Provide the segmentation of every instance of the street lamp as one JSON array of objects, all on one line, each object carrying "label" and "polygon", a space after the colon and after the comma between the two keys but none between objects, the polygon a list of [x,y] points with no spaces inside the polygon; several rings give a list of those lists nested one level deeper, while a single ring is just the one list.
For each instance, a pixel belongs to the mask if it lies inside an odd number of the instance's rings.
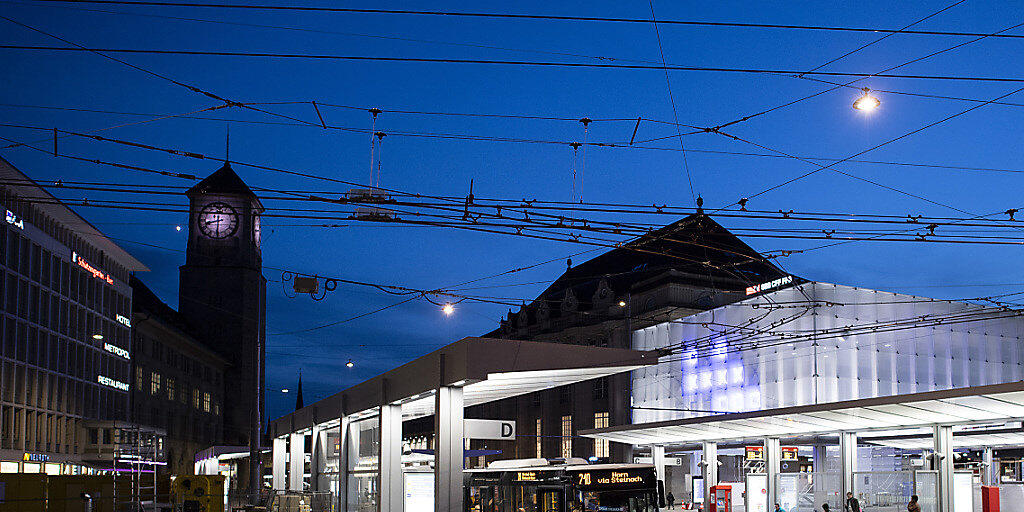
[{"label": "street lamp", "polygon": [[346,367],[351,368],[352,368],[355,366],[354,362],[350,359],[345,363]]},{"label": "street lamp", "polygon": [[442,309],[443,313],[447,316],[451,316],[454,311],[454,307],[451,303],[447,303],[443,305]]},{"label": "street lamp", "polygon": [[854,101],[853,108],[867,113],[871,113],[879,107],[881,103],[879,99],[871,94],[871,90],[866,87],[862,89],[863,93],[859,98]]},{"label": "street lamp", "polygon": [[279,390],[283,393],[288,393],[289,391],[290,390],[286,388],[284,389]]},{"label": "street lamp", "polygon": [[96,340],[101,340],[105,337],[101,334],[97,333],[97,334],[92,335],[92,338]]}]

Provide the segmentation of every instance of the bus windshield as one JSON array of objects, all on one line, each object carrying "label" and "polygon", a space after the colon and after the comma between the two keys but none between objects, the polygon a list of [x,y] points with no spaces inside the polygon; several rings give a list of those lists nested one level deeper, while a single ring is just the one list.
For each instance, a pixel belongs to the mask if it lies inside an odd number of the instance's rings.
[{"label": "bus windshield", "polygon": [[576,491],[572,506],[572,512],[658,512],[656,497],[653,491],[646,492],[628,491]]}]

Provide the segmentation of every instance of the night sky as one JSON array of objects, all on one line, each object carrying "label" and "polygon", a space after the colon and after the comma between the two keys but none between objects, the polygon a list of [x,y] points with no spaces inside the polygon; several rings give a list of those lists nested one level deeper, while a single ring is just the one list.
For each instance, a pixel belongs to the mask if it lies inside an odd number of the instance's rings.
[{"label": "night sky", "polygon": [[[222,157],[230,124],[230,158],[360,183],[369,182],[368,108],[625,120],[591,123],[587,140],[627,142],[638,116],[671,122],[673,115],[663,71],[165,55],[117,54],[120,59],[239,102],[307,102],[260,108],[317,123],[310,100],[359,108],[320,107],[327,123],[356,131],[326,130],[238,108],[226,108],[200,115],[241,121],[169,119],[104,130],[102,135]],[[268,415],[276,418],[294,406],[294,397],[279,390],[292,387],[301,368],[307,404],[463,336],[481,335],[496,328],[507,306],[465,302],[447,319],[436,305],[419,299],[360,319],[298,334],[278,334],[335,322],[404,300],[371,288],[342,285],[320,302],[284,294],[281,269],[418,288],[438,288],[551,259],[553,263],[479,283],[473,293],[529,300],[564,270],[566,256],[589,249],[580,245],[436,228],[336,222],[344,227],[311,227],[299,219],[265,219],[263,253],[268,289]],[[661,63],[654,26],[644,24],[18,2],[0,2],[0,14],[83,45],[97,47],[611,63]],[[207,108],[217,101],[91,53],[0,49],[0,123],[89,131]],[[949,206],[942,206],[826,170],[753,199],[748,206],[759,209],[963,217],[1021,207],[1019,172],[974,171],[844,162],[836,169]],[[383,142],[381,186],[407,191],[450,196],[466,195],[472,179],[477,197],[572,199],[572,150],[568,145],[401,136],[392,132]],[[1021,290],[1021,249],[1011,246],[863,242],[786,257],[778,263],[804,278],[945,298],[974,297]],[[869,117],[850,108],[859,92],[843,88],[729,127],[736,136],[799,156],[843,158],[976,105],[965,101],[878,92],[882,108]],[[808,70],[879,38],[878,33],[659,25],[667,63],[689,66]],[[1024,169],[1021,124],[1024,93],[1004,99],[1019,105],[989,105],[869,153],[863,159],[981,168]],[[671,138],[646,144],[665,150],[588,147],[583,176],[584,201],[694,206],[677,141]],[[901,28],[952,2],[791,2],[754,8],[751,2],[656,2],[658,19]],[[679,122],[701,126],[718,125],[828,88],[821,83],[779,75],[670,71]],[[697,150],[764,153],[756,147],[710,133],[684,137],[692,185],[707,207],[723,206],[815,168],[791,159],[705,153]],[[177,305],[178,266],[184,263],[185,214],[96,208],[76,209],[153,270],[140,276],[166,302]],[[575,121],[385,113],[376,121],[379,130],[563,141],[583,140],[582,125]],[[989,38],[894,70],[900,74],[1020,77],[1024,40]],[[20,146],[0,153],[33,179],[188,187],[194,182],[63,159]],[[346,2],[344,6],[650,18],[648,2]],[[873,73],[967,41],[973,38],[898,34],[822,69]],[[221,166],[216,160],[202,161],[78,138],[60,139],[61,153],[204,176]],[[968,1],[913,27],[920,30],[993,33],[1024,21],[1022,3]],[[874,89],[989,100],[1023,86],[1013,82],[947,81],[875,77],[857,84]],[[342,193],[347,186],[234,165],[252,187]],[[0,45],[67,45],[0,19]],[[184,196],[148,196],[64,190],[55,193],[65,199],[112,199],[187,204]],[[0,136],[52,148],[48,132],[4,126]],[[812,241],[752,238],[746,241],[760,251],[810,247]],[[670,125],[644,122],[636,139],[672,136]],[[725,227],[778,226],[768,221],[718,219]],[[109,113],[37,108],[102,110]]]}]

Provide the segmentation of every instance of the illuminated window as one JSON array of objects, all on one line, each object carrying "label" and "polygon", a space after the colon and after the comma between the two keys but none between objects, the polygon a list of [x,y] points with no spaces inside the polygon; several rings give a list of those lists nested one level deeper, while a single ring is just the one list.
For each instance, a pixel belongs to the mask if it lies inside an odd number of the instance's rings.
[{"label": "illuminated window", "polygon": [[[609,457],[609,442],[605,439],[597,439],[595,442],[595,448],[594,455],[597,457]],[[609,412],[597,412],[594,417],[594,429],[605,428],[609,426]]]},{"label": "illuminated window", "polygon": [[536,457],[539,458],[543,457],[542,452],[542,419],[538,418],[536,420],[535,434],[536,432]]},{"label": "illuminated window", "polygon": [[205,392],[203,395],[203,408],[204,412],[210,412],[211,406],[211,398],[209,393]]},{"label": "illuminated window", "polygon": [[160,391],[161,382],[161,378],[160,374],[156,372],[152,372],[150,381],[151,385],[151,394],[154,395],[158,394]]},{"label": "illuminated window", "polygon": [[200,409],[201,403],[201,396],[199,388],[195,388],[193,394],[193,404],[195,409]]},{"label": "illuminated window", "polygon": [[140,391],[144,389],[144,372],[141,367],[137,367],[136,372],[136,389],[140,390]]},{"label": "illuminated window", "polygon": [[167,399],[171,401],[175,401],[175,380],[169,377],[166,381]]},{"label": "illuminated window", "polygon": [[571,457],[572,445],[572,419],[571,415],[566,415],[561,417],[561,458],[567,458]]}]

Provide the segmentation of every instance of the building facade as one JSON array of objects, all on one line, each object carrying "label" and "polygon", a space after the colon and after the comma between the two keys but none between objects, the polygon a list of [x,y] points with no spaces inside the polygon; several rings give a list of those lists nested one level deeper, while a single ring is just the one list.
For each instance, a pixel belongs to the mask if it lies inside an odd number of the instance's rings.
[{"label": "building facade", "polygon": [[89,422],[125,420],[129,409],[130,367],[130,320],[132,307],[131,272],[147,270],[145,266],[5,160],[0,159],[0,209],[4,209],[5,221],[0,224],[0,294],[3,298],[0,333],[2,341],[0,372],[0,462],[3,472],[46,472],[73,473],[103,469],[103,463],[90,448]]},{"label": "building facade", "polygon": [[193,473],[195,453],[223,442],[224,375],[227,364],[225,360],[203,344],[191,333],[192,329],[178,313],[164,303],[136,277],[130,282],[133,290],[132,341],[131,345],[132,373],[135,379],[131,397],[131,421],[164,431],[163,450],[167,464],[166,472],[175,475],[187,475]]},{"label": "building facade", "polygon": [[[743,299],[748,287],[784,277],[785,273],[710,218],[698,213],[654,231],[632,242],[574,266],[569,260],[566,271],[532,302],[509,314],[489,337],[624,348],[632,347],[631,332]],[[632,423],[634,410],[631,406],[631,381],[629,375],[619,375],[565,387],[556,388],[467,410],[467,417],[517,420],[517,442],[472,441],[473,448],[502,450],[502,454],[477,461],[477,465],[493,459],[539,457],[551,458],[568,457],[595,458],[616,462],[632,462],[632,446],[605,442],[577,436],[579,430]],[[426,435],[411,427],[409,440],[422,440]]]}]

